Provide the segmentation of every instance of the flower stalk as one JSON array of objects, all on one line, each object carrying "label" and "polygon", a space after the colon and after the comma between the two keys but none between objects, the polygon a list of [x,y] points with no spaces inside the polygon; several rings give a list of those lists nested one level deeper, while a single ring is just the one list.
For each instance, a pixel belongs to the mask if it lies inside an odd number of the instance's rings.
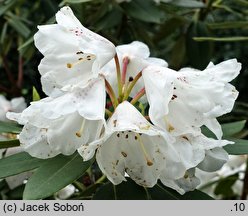
[{"label": "flower stalk", "polygon": [[114,57],[116,68],[117,77],[118,87],[118,93],[120,98],[122,98],[122,91],[123,85],[121,79],[121,71],[120,66],[119,59],[117,54],[116,53]]},{"label": "flower stalk", "polygon": [[105,78],[105,82],[106,90],[114,107],[115,108],[117,107],[118,103],[118,101],[116,97],[113,89],[107,80]]},{"label": "flower stalk", "polygon": [[129,63],[129,58],[128,57],[124,57],[123,60],[122,76],[122,84],[125,85],[126,81],[127,67]]},{"label": "flower stalk", "polygon": [[143,87],[136,95],[131,101],[130,103],[133,105],[145,94],[145,87]]},{"label": "flower stalk", "polygon": [[135,77],[131,83],[130,81],[130,84],[126,90],[124,94],[123,101],[127,100],[129,95],[130,95],[131,92],[133,88],[142,75],[142,71],[140,71]]}]

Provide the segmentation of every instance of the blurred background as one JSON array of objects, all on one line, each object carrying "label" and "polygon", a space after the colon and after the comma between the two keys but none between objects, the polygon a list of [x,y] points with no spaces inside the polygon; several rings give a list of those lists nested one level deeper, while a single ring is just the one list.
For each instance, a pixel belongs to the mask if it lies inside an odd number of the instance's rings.
[{"label": "blurred background", "polygon": [[[137,40],[144,42],[150,47],[151,56],[163,58],[168,62],[170,68],[177,69],[188,66],[203,70],[211,60],[215,64],[227,59],[236,58],[242,63],[242,72],[233,83],[240,93],[233,112],[218,119],[223,123],[248,119],[248,60],[248,0],[131,0],[127,1],[119,0],[37,0],[33,1],[17,0],[0,0],[0,94],[5,96],[9,100],[16,97],[23,96],[28,104],[32,100],[33,86],[37,89],[40,96],[45,97],[40,84],[40,76],[37,68],[42,56],[34,46],[33,37],[37,30],[37,25],[55,23],[54,15],[61,6],[69,5],[84,26],[106,37],[116,45],[128,43]],[[210,185],[212,192],[208,192],[224,199],[240,198],[242,191],[232,188],[240,178],[240,172],[244,177],[245,171],[239,167],[245,163],[246,157],[235,159],[230,173],[218,174],[223,179],[218,184]],[[236,137],[241,138],[246,138],[248,134],[247,126]]]}]

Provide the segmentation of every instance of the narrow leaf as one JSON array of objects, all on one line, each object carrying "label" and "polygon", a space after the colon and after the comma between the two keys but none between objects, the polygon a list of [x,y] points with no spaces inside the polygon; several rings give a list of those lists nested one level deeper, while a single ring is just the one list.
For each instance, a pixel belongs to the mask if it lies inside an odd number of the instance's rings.
[{"label": "narrow leaf", "polygon": [[0,121],[0,133],[20,133],[21,131],[21,127],[15,123],[9,122],[4,122]]},{"label": "narrow leaf", "polygon": [[59,190],[76,180],[82,175],[83,175],[90,165],[91,165],[92,161],[84,162],[82,157],[76,152],[74,155],[68,156],[59,155],[49,160],[40,167],[29,180],[26,185],[24,192],[23,199],[42,199],[48,197],[52,195]]},{"label": "narrow leaf", "polygon": [[43,160],[31,157],[28,153],[24,152],[22,152],[17,154],[1,159],[0,162],[0,178],[3,178],[21,173],[27,171],[32,170],[38,167],[46,161],[44,160]]},{"label": "narrow leaf", "polygon": [[227,154],[236,155],[241,155],[248,154],[248,140],[232,138],[228,138],[228,140],[235,142],[235,144],[231,144],[224,147],[224,149],[229,153]]},{"label": "narrow leaf", "polygon": [[191,8],[203,8],[207,6],[203,3],[198,1],[192,0],[173,0],[169,2],[171,4],[182,7]]},{"label": "narrow leaf", "polygon": [[221,125],[223,131],[223,135],[224,137],[228,137],[236,134],[240,132],[245,126],[246,121],[244,119],[243,121],[239,121],[230,123],[226,123]]},{"label": "narrow leaf", "polygon": [[6,140],[0,141],[0,149],[8,148],[12,147],[16,147],[20,146],[20,143],[18,139],[14,139],[10,140]]},{"label": "narrow leaf", "polygon": [[193,37],[194,40],[200,42],[209,41],[224,42],[230,42],[243,41],[247,41],[248,39],[248,37],[242,36],[238,36],[234,37]]},{"label": "narrow leaf", "polygon": [[231,22],[227,22],[211,23],[207,24],[208,27],[212,29],[227,29],[242,28],[248,28],[248,21],[231,21],[233,22],[229,21]]},{"label": "narrow leaf", "polygon": [[163,16],[163,15],[159,8],[150,0],[142,1],[144,0],[135,0],[137,1],[132,1],[128,3],[125,4],[124,2],[123,7],[124,8],[126,13],[130,16],[140,20],[142,21],[149,22],[160,23]]}]

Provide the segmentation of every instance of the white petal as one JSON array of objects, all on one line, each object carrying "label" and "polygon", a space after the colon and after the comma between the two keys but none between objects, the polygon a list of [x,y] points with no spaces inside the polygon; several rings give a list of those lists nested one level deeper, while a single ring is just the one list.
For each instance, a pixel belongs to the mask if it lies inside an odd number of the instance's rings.
[{"label": "white petal", "polygon": [[22,97],[17,97],[19,98],[14,98],[10,101],[11,103],[11,111],[16,112],[22,112],[27,106],[27,105],[24,98]]},{"label": "white petal", "polygon": [[214,74],[214,75],[218,81],[221,81],[225,83],[232,81],[239,73],[241,69],[241,63],[237,62],[237,59],[231,59],[222,62],[216,65],[209,65],[204,71],[204,72],[212,74]]},{"label": "white petal", "polygon": [[[198,133],[200,127],[204,124],[210,128],[217,136],[220,140],[222,134],[221,129],[215,119],[215,118],[231,111],[238,94],[234,87],[231,84],[227,83],[230,79],[226,79],[221,76],[228,76],[234,78],[239,73],[240,65],[236,60],[231,60],[222,63],[216,66],[210,66],[203,72],[189,68],[185,68],[179,71],[179,73],[164,67],[150,67],[143,71],[145,82],[146,92],[150,106],[149,114],[153,123],[167,130],[172,131],[176,135],[182,135],[185,133]],[[172,86],[174,86],[173,93],[170,91],[165,92],[165,85],[157,85],[157,83],[165,82],[172,73]],[[146,78],[149,71],[151,75],[156,73],[164,74],[160,78],[150,75],[149,79]],[[226,69],[224,71],[223,67],[228,65],[230,65],[230,70]],[[222,71],[217,71],[221,69],[222,67]]]},{"label": "white petal", "polygon": [[50,145],[53,150],[58,151],[65,155],[70,155],[74,153],[81,145],[85,144],[94,140],[94,138],[99,136],[99,132],[103,125],[102,121],[90,121],[83,118],[77,113],[72,114],[51,122],[51,126],[48,129],[47,138]]},{"label": "white petal", "polygon": [[197,166],[198,168],[204,171],[211,172],[213,172],[220,169],[228,160],[228,155],[226,151],[222,148],[213,148],[215,149],[211,149],[207,151],[206,152],[206,156],[204,160]]},{"label": "white petal", "polygon": [[217,120],[215,119],[207,119],[205,122],[206,127],[207,127],[215,134],[218,139],[222,139],[221,138],[223,134],[221,126]]},{"label": "white petal", "polygon": [[161,179],[162,183],[165,185],[174,189],[181,194],[184,194],[185,192],[192,191],[200,184],[200,180],[195,176],[195,170],[193,169],[186,171],[185,176],[181,178],[176,180],[166,179]]},{"label": "white petal", "polygon": [[110,59],[114,57],[115,53],[115,46],[109,41],[103,37],[91,31],[83,26],[77,19],[74,15],[71,9],[67,6],[66,6],[62,8],[61,8],[56,15],[56,19],[59,25],[70,31],[74,34],[79,38],[80,46],[80,47],[84,48],[85,52],[90,53],[96,55],[97,61],[96,59],[96,64],[99,68],[106,64]]},{"label": "white petal", "polygon": [[167,129],[168,125],[164,118],[168,113],[169,109],[168,106],[173,94],[173,90],[174,84],[173,82],[175,78],[175,76],[171,71],[170,69],[162,70],[161,71],[161,67],[152,66],[145,68],[142,73],[145,85],[146,93],[147,97],[150,107],[149,111],[149,115],[152,121],[152,122],[161,127]]},{"label": "white petal", "polygon": [[127,56],[131,58],[134,57],[143,58],[145,59],[149,57],[150,56],[150,52],[148,46],[145,44],[139,41],[133,41],[132,43],[118,46],[117,47],[116,49],[118,53],[121,53],[123,57]]},{"label": "white petal", "polygon": [[28,123],[26,123],[20,135],[20,139],[21,145],[28,153],[35,157],[42,158],[49,158],[61,153],[65,155],[70,155],[74,153],[80,146],[92,141],[98,138],[102,129],[103,125],[103,121],[90,121],[85,119],[76,112],[53,120],[43,118],[43,122],[44,122],[42,126],[47,126],[45,127],[31,125],[33,119],[30,119]]},{"label": "white petal", "polygon": [[27,123],[24,127],[22,131],[19,136],[21,147],[32,156],[35,157],[44,159],[53,157],[59,154],[61,152],[52,149],[48,142],[47,141],[47,129],[39,128]]},{"label": "white petal", "polygon": [[116,52],[115,47],[111,42],[82,26],[69,7],[63,7],[56,15],[56,17],[58,24],[38,26],[39,30],[35,35],[34,39],[36,47],[38,48],[45,57],[41,62],[39,69],[42,76],[42,84],[45,85],[44,92],[50,96],[57,96],[58,90],[66,85],[76,85],[79,83],[86,83],[89,79],[94,77],[99,73],[99,69],[102,67],[113,58]]},{"label": "white petal", "polygon": [[164,176],[168,176],[173,178],[182,176],[186,170],[183,164],[181,163],[180,158],[175,149],[167,140],[174,140],[163,132],[151,125],[138,111],[134,106],[127,102],[122,102],[116,109],[114,113],[107,123],[106,131],[102,138],[88,145],[84,145],[77,150],[82,156],[86,160],[90,159],[94,154],[94,152],[97,148],[97,158],[98,164],[103,173],[115,184],[118,184],[125,179],[124,174],[126,173],[137,183],[144,186],[151,187],[156,183],[161,172],[165,170]]},{"label": "white petal", "polygon": [[75,88],[63,95],[54,99],[49,97],[36,102],[32,102],[28,108],[23,111],[21,115],[13,114],[8,114],[8,118],[17,121],[21,124],[24,124],[28,121],[32,121],[32,124],[39,126],[40,125],[47,126],[42,123],[42,118],[52,119],[56,119],[62,116],[77,112],[83,117],[89,120],[103,120],[105,113],[105,101],[106,97],[104,80],[101,78],[97,79],[91,80],[85,88]]}]

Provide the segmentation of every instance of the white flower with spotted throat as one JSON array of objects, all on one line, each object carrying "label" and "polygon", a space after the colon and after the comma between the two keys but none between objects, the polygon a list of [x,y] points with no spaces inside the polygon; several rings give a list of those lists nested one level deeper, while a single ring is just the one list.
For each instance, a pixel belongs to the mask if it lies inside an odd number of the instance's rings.
[{"label": "white flower with spotted throat", "polygon": [[32,102],[30,106],[21,113],[7,113],[8,118],[15,121],[25,126],[19,136],[22,148],[32,156],[40,158],[48,158],[53,157],[61,153],[65,155],[69,155],[73,153],[82,145],[92,141],[98,138],[104,124],[105,104],[105,97],[106,97],[103,79],[95,79],[88,86],[83,89],[81,88],[75,88],[74,90],[56,98],[48,97],[36,102]]},{"label": "white flower with spotted throat", "polygon": [[228,83],[238,75],[242,65],[235,59],[232,59],[216,65],[210,64],[204,71],[200,71],[189,68],[185,68],[177,72],[165,67],[156,67],[152,66],[143,70],[143,77],[145,84],[146,93],[150,106],[149,115],[152,122],[156,125],[177,135],[182,135],[186,133],[194,133],[198,134],[202,125],[206,125],[217,137],[219,139],[221,139],[222,133],[221,128],[216,118],[231,111],[238,94],[234,86]]},{"label": "white flower with spotted throat", "polygon": [[79,148],[78,151],[86,161],[93,157],[97,148],[96,159],[100,168],[112,183],[118,184],[125,180],[125,172],[138,184],[148,187],[154,186],[159,178],[168,179],[176,179],[182,177],[187,170],[181,162],[180,157],[172,144],[172,138],[167,133],[160,130],[148,122],[134,106],[127,102],[119,104],[111,118],[108,121],[105,133],[103,135],[100,139]]},{"label": "white flower with spotted throat", "polygon": [[93,78],[98,76],[99,70],[103,66],[115,56],[115,46],[108,40],[84,27],[74,15],[71,9],[67,6],[62,8],[57,12],[56,17],[57,24],[45,25],[38,26],[39,31],[34,36],[35,45],[44,56],[39,66],[39,71],[41,75],[41,80],[44,92],[50,96],[55,97],[61,94],[61,89],[66,90],[68,86],[75,85],[83,87],[88,84],[88,81]]},{"label": "white flower with spotted throat", "polygon": [[[158,58],[150,58],[149,48],[144,43],[137,41],[128,44],[115,47],[110,41],[85,28],[77,19],[69,7],[63,7],[56,15],[57,24],[38,26],[39,30],[35,36],[35,44],[44,56],[39,66],[43,90],[49,97],[33,103],[21,113],[8,113],[7,117],[25,126],[19,136],[22,148],[33,156],[41,158],[49,158],[61,154],[68,155],[72,154],[77,150],[84,160],[90,160],[96,154],[96,160],[101,170],[113,184],[118,184],[125,180],[125,173],[138,184],[147,187],[153,187],[158,180],[182,194],[187,191],[195,189],[200,182],[196,175],[194,170],[199,169],[210,172],[219,170],[229,157],[222,147],[233,142],[221,140],[222,130],[216,118],[231,111],[238,94],[234,87],[229,82],[237,76],[241,67],[235,59],[223,62],[217,65],[210,64],[203,72],[189,68],[185,68],[177,72],[168,68],[166,61]],[[204,124],[215,134],[218,139],[208,138],[201,133],[201,128]],[[138,102],[149,102],[149,113],[144,109],[140,111],[133,106]],[[107,92],[111,102],[106,106]]]}]

